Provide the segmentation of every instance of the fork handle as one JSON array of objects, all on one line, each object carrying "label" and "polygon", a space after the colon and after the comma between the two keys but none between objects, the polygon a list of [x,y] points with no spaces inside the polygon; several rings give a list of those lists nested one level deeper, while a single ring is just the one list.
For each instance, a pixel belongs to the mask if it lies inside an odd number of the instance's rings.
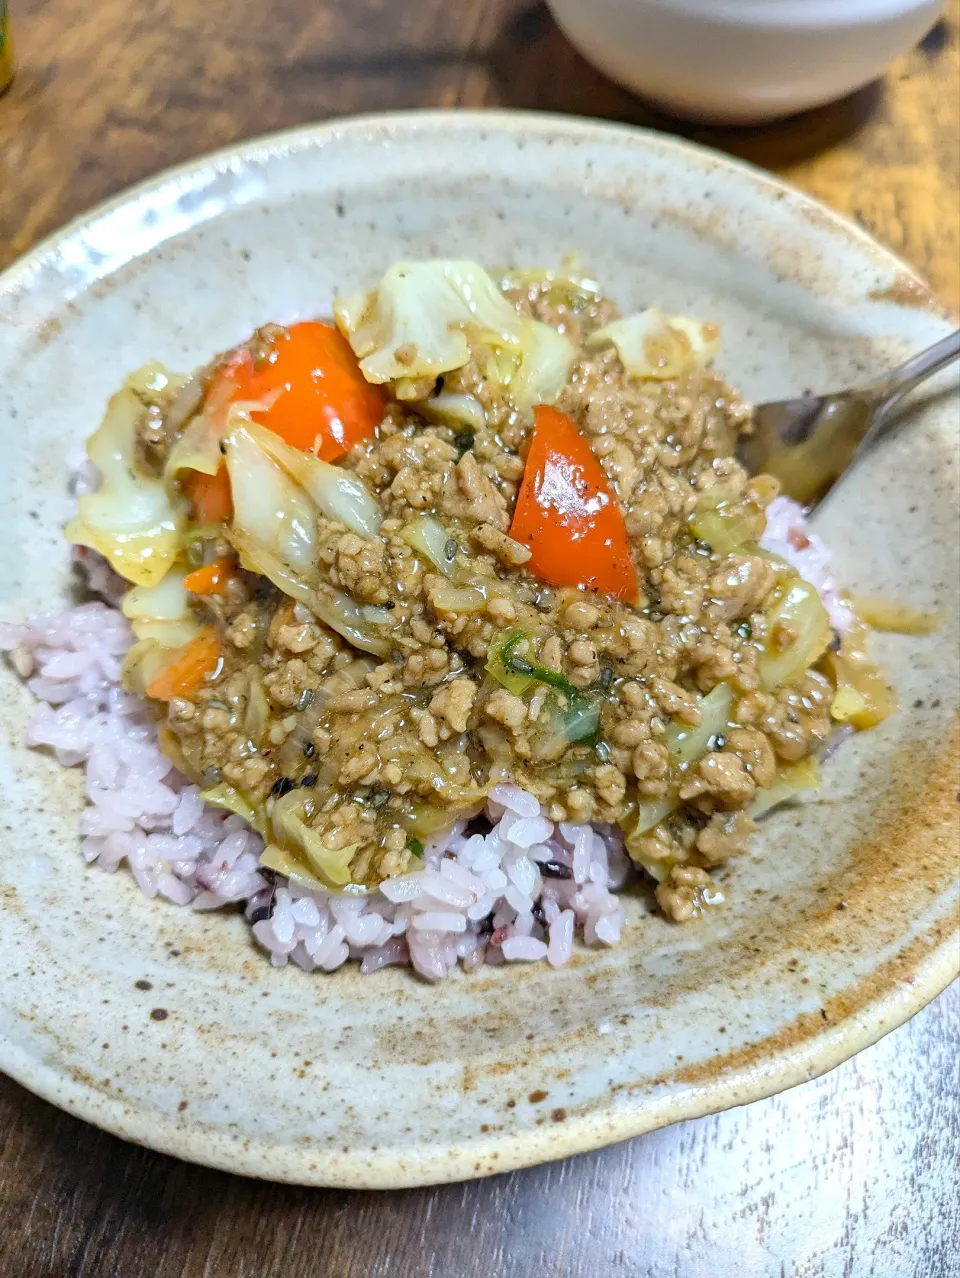
[{"label": "fork handle", "polygon": [[876,382],[872,388],[876,399],[876,417],[884,416],[911,390],[960,356],[960,330],[956,330],[926,350],[911,358]]}]

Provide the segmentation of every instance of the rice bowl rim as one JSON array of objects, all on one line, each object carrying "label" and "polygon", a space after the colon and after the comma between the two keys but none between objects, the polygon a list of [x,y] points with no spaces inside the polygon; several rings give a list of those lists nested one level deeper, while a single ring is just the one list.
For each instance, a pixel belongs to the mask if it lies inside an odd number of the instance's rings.
[{"label": "rice bowl rim", "polygon": [[[450,1181],[510,1169],[587,1150],[665,1125],[762,1098],[825,1072],[904,1022],[938,994],[960,971],[960,923],[946,898],[940,939],[884,983],[870,983],[845,1017],[786,1044],[760,1040],[753,1053],[678,1094],[596,1105],[568,1115],[565,1122],[476,1138],[466,1145],[424,1144],[412,1150],[364,1152],[354,1166],[352,1155],[275,1144],[246,1135],[231,1137],[208,1126],[190,1126],[178,1118],[112,1098],[54,1058],[39,1064],[0,1030],[0,1068],[41,1097],[120,1136],[182,1158],[244,1174],[289,1182],[374,1188]],[[139,183],[65,225],[0,275],[0,323],[4,318],[4,304],[23,299],[47,265],[57,267],[64,245],[102,220],[134,204],[146,205],[160,194],[201,190],[209,178],[300,150],[321,149],[325,142],[345,137],[367,147],[397,138],[408,143],[422,134],[470,135],[479,132],[552,138],[560,149],[593,141],[619,144],[628,161],[651,149],[682,166],[725,172],[753,190],[753,197],[786,201],[812,222],[845,238],[850,252],[869,257],[874,268],[904,284],[913,304],[945,319],[946,313],[914,270],[849,220],[763,171],[700,146],[645,130],[538,113],[425,111],[362,116],[299,127],[227,147],[175,167]],[[187,227],[167,228],[161,200],[151,243],[141,241],[104,274],[157,247],[179,231],[216,219],[217,213],[198,213]],[[952,819],[946,808],[936,830]]]}]

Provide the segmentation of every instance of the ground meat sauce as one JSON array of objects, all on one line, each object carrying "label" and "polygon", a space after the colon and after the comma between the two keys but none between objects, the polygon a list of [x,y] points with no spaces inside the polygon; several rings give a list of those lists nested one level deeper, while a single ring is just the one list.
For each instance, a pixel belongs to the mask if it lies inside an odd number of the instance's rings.
[{"label": "ground meat sauce", "polygon": [[[265,580],[240,572],[225,595],[201,601],[224,644],[217,676],[167,707],[167,739],[182,765],[208,788],[227,783],[269,816],[273,804],[295,802],[298,815],[332,849],[352,849],[352,881],[369,886],[414,867],[422,841],[463,814],[476,813],[494,781],[507,776],[542,800],[552,821],[630,823],[639,807],[665,801],[662,818],[630,842],[630,852],[660,878],[656,897],[667,916],[684,921],[710,889],[709,868],[743,851],[754,825],[748,814],[758,788],[772,785],[780,765],[802,759],[826,740],[832,685],[815,668],[775,692],[761,691],[758,664],[768,625],[763,608],[777,574],[763,553],[716,554],[692,533],[689,520],[703,492],[719,485],[733,502],[760,511],[774,493],[769,479],[751,480],[731,455],[738,435],[748,427],[749,411],[719,377],[701,369],[675,381],[637,380],[626,375],[614,347],[584,350],[584,338],[617,315],[610,303],[592,296],[558,303],[549,289],[535,285],[508,294],[521,313],[548,322],[576,342],[581,352],[557,403],[586,436],[620,503],[642,588],[637,606],[580,590],[547,586],[527,570],[528,549],[508,536],[531,425],[483,374],[483,352],[440,380],[445,392],[472,394],[484,407],[486,422],[471,432],[430,423],[412,402],[391,402],[378,433],[341,459],[377,498],[384,517],[379,537],[367,540],[331,521],[319,525],[320,558],[330,583],[360,606],[389,610],[390,656],[380,660],[356,649]],[[679,768],[668,749],[669,727],[700,724],[702,698],[723,682],[731,690],[730,729],[711,738],[703,755]],[[493,650],[522,631],[526,662],[563,678],[511,693],[486,669]],[[432,514],[448,533],[446,556],[469,571],[469,585],[443,576],[401,536],[414,517]],[[595,726],[579,740],[564,730],[572,705],[588,706]],[[141,443],[147,457],[164,446],[153,411]]]}]

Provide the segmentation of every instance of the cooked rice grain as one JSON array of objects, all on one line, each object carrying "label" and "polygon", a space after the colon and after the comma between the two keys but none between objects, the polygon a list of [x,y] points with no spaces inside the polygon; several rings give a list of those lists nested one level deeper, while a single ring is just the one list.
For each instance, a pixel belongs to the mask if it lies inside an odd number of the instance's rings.
[{"label": "cooked rice grain", "polygon": [[[624,912],[611,890],[623,885],[631,868],[617,829],[553,824],[532,795],[506,782],[493,787],[484,818],[427,842],[423,869],[385,882],[377,892],[358,898],[302,889],[258,869],[262,840],[238,817],[209,806],[158,748],[155,726],[142,703],[120,688],[121,663],[133,636],[120,612],[97,601],[17,625],[0,624],[0,646],[39,701],[25,734],[29,746],[49,748],[63,766],[84,765],[87,805],[80,816],[81,850],[87,862],[114,873],[125,862],[144,894],[203,911],[242,903],[254,937],[278,967],[292,960],[305,970],[334,970],[353,957],[365,974],[393,964],[411,964],[426,979],[442,979],[459,961],[469,970],[483,963],[547,961],[558,967],[571,958],[575,925],[590,944],[613,945],[619,938]],[[540,866],[569,868],[569,878],[543,877]]]}]

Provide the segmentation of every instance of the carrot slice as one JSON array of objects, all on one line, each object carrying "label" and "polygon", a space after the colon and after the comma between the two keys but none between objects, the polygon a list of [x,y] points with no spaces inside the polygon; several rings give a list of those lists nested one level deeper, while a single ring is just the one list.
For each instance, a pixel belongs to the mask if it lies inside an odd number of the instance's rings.
[{"label": "carrot slice", "polygon": [[220,558],[184,576],[183,584],[187,591],[201,595],[225,595],[227,591],[227,584],[235,573],[235,561],[231,558]]},{"label": "carrot slice", "polygon": [[177,656],[172,663],[148,684],[145,690],[148,697],[156,700],[169,701],[176,697],[187,696],[202,684],[204,680],[216,670],[222,656],[222,646],[213,627],[205,627]]},{"label": "carrot slice", "polygon": [[533,554],[525,567],[551,585],[581,587],[634,603],[639,597],[638,579],[625,524],[614,494],[593,451],[569,417],[550,406],[538,405],[534,411],[534,430],[510,531],[511,538],[527,546]]},{"label": "carrot slice", "polygon": [[194,521],[201,525],[229,522],[233,512],[232,498],[228,473],[225,465],[221,465],[215,475],[210,476],[194,470],[188,470],[181,473],[181,487],[184,494],[193,505]]},{"label": "carrot slice", "polygon": [[226,382],[234,384],[228,402],[260,401],[264,406],[251,412],[253,419],[276,433],[288,443],[331,462],[345,453],[360,440],[373,434],[383,418],[386,404],[385,391],[366,382],[350,345],[335,326],[316,321],[304,321],[278,331],[266,359],[255,360],[244,346],[220,367],[208,394],[212,397]]}]

